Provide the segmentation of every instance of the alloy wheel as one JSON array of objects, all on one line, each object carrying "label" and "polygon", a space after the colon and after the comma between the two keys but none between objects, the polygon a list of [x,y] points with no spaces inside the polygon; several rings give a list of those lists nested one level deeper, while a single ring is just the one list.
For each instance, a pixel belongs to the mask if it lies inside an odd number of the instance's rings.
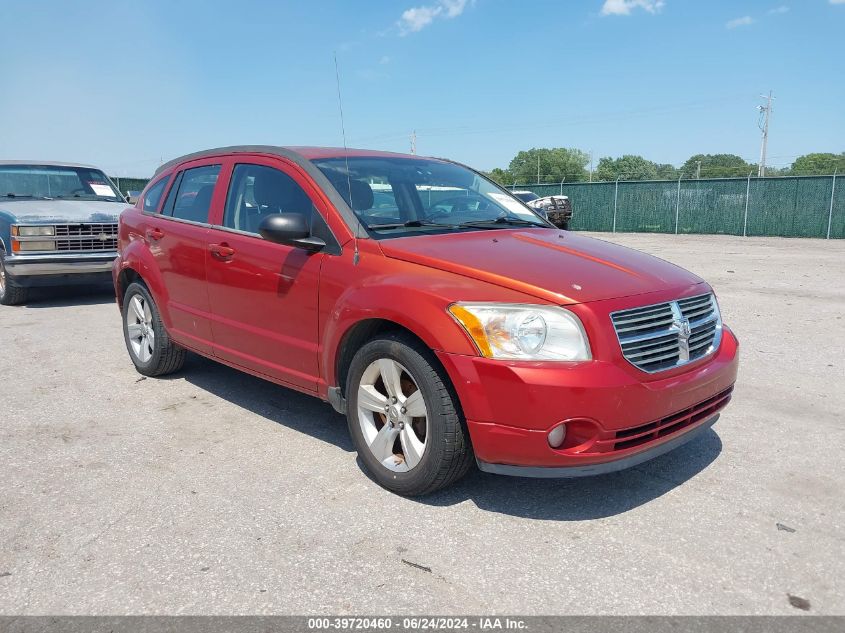
[{"label": "alloy wheel", "polygon": [[131,298],[126,317],[127,335],[132,353],[143,363],[149,362],[155,350],[155,334],[152,323],[152,314],[149,304],[139,293]]},{"label": "alloy wheel", "polygon": [[384,467],[396,472],[406,472],[414,468],[420,463],[427,446],[428,417],[423,395],[416,381],[404,366],[390,358],[381,358],[371,363],[362,375],[357,394],[357,414],[364,440],[375,457]]}]

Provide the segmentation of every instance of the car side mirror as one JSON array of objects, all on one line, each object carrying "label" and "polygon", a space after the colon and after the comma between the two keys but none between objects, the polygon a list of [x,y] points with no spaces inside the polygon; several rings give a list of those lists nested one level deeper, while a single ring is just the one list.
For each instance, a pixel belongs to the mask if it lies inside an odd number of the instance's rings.
[{"label": "car side mirror", "polygon": [[325,241],[317,237],[312,236],[305,215],[297,213],[284,213],[282,214],[272,214],[265,217],[259,225],[258,232],[265,240],[281,244],[297,247],[312,252],[322,250],[326,245]]}]

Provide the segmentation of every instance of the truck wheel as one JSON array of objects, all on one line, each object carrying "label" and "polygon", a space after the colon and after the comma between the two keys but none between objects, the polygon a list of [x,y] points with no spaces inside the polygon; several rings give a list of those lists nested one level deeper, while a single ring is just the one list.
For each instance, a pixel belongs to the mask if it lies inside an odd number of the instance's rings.
[{"label": "truck wheel", "polygon": [[10,275],[7,275],[5,267],[3,254],[0,251],[0,304],[9,306],[22,304],[26,301],[28,294],[28,288],[21,287],[16,285]]},{"label": "truck wheel", "polygon": [[134,282],[127,289],[123,302],[123,327],[126,346],[131,359],[140,374],[151,377],[169,374],[179,370],[184,364],[186,351],[172,342],[161,320],[155,303],[146,287],[142,284]]},{"label": "truck wheel", "polygon": [[378,483],[390,491],[407,496],[424,495],[450,485],[465,475],[473,460],[473,454],[454,391],[431,351],[410,336],[399,333],[387,334],[364,345],[356,354],[351,363],[346,386],[348,426],[359,456],[366,468]]}]

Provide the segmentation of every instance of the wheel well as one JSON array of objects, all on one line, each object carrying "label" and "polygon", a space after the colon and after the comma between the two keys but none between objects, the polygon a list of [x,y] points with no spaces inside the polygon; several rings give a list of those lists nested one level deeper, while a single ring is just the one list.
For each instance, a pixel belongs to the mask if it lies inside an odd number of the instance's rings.
[{"label": "wheel well", "polygon": [[357,323],[344,335],[336,357],[336,373],[337,381],[341,394],[345,393],[348,371],[355,354],[363,345],[377,336],[389,332],[403,332],[415,338],[425,345],[424,341],[411,330],[395,322],[383,319],[368,319]]},{"label": "wheel well", "polygon": [[122,309],[123,305],[123,300],[126,290],[131,283],[137,282],[146,285],[141,275],[131,268],[126,268],[118,275],[118,281],[117,294],[119,305]]}]

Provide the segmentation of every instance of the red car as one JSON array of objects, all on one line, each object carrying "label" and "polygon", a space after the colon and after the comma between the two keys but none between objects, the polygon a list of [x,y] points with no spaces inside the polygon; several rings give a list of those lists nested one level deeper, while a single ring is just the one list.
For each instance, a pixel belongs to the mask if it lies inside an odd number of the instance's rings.
[{"label": "red car", "polygon": [[641,463],[682,444],[714,423],[730,399],[737,372],[738,341],[722,321],[712,287],[690,272],[643,253],[559,230],[477,171],[445,160],[361,150],[243,146],[197,152],[162,165],[137,202],[120,217],[119,252],[112,271],[128,352],[139,373],[154,377],[179,370],[188,350],[282,385],[321,398],[345,415],[361,460],[381,485],[403,495],[422,495],[450,484],[466,473],[474,460],[483,471],[535,477],[570,477],[610,472]]}]

